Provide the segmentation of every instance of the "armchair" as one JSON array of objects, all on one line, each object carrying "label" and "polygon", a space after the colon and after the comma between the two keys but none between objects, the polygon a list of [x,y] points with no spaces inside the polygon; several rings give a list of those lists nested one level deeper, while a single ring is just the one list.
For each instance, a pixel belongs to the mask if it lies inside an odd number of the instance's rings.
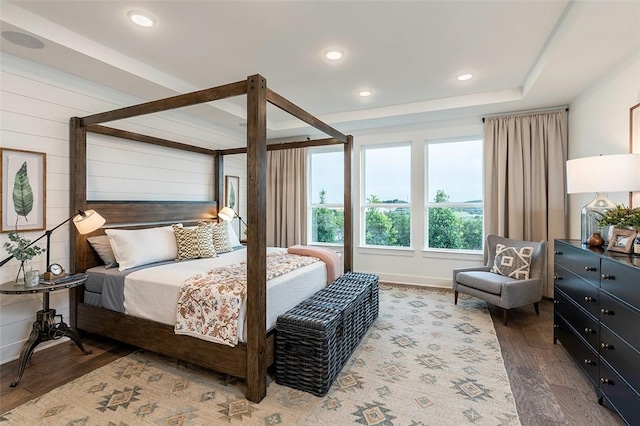
[{"label": "armchair", "polygon": [[[493,235],[488,235],[487,240],[488,260],[486,266],[453,269],[453,276],[454,304],[457,304],[459,291],[484,300],[489,303],[503,308],[503,322],[507,326],[509,309],[533,303],[535,311],[539,314],[538,302],[542,299],[543,283],[546,271],[546,257],[547,245],[546,241],[535,242],[516,240]],[[532,247],[528,279],[519,279],[497,273],[491,272],[496,258],[496,247],[499,243],[507,247],[521,248],[526,247]]]}]

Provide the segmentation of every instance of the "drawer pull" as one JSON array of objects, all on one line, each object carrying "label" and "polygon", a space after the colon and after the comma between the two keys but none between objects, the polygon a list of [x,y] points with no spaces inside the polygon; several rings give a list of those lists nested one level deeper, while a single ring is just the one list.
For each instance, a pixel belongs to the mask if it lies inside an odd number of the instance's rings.
[{"label": "drawer pull", "polygon": [[554,251],[554,254],[557,255],[561,255],[564,253],[561,251]]},{"label": "drawer pull", "polygon": [[595,362],[591,360],[587,359],[584,359],[584,364],[587,365],[595,365]]},{"label": "drawer pull", "polygon": [[612,345],[605,343],[601,343],[601,345],[600,345],[602,349],[607,349],[612,350],[614,349],[613,345]]},{"label": "drawer pull", "polygon": [[585,334],[595,334],[595,330],[590,328],[585,328],[584,330]]},{"label": "drawer pull", "polygon": [[602,279],[607,280],[614,280],[615,278],[615,276],[610,274],[603,274],[602,277]]},{"label": "drawer pull", "polygon": [[612,316],[614,315],[614,311],[613,311],[606,309],[601,309],[601,314],[604,315],[608,315]]},{"label": "drawer pull", "polygon": [[584,299],[585,302],[595,302],[595,298],[587,296],[585,296]]},{"label": "drawer pull", "polygon": [[561,305],[563,303],[559,300],[554,300],[553,303],[557,305]]},{"label": "drawer pull", "polygon": [[554,275],[554,280],[559,280],[557,281],[564,279],[560,276]]},{"label": "drawer pull", "polygon": [[597,270],[597,268],[595,267],[585,266],[585,271],[590,272],[598,271]]},{"label": "drawer pull", "polygon": [[556,324],[555,325],[554,323],[553,328],[560,328],[560,325]]},{"label": "drawer pull", "polygon": [[600,382],[601,384],[612,385],[614,384],[612,380],[610,379],[600,378]]}]

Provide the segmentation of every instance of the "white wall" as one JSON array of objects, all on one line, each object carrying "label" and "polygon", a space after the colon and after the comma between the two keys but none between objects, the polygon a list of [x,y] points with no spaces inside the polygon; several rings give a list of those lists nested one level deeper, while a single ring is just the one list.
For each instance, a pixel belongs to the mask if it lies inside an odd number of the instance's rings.
[{"label": "white wall", "polygon": [[[629,153],[629,109],[640,102],[640,54],[614,69],[584,92],[570,104],[569,121],[569,159],[601,155]],[[569,194],[569,238],[580,239],[580,212],[583,206],[592,200],[596,194]],[[628,193],[610,193],[609,198],[616,203],[629,204]],[[614,171],[602,170],[599,173],[608,173]]]},{"label": "white wall", "polygon": [[[83,116],[137,103],[141,100],[51,69],[39,66],[10,55],[3,54],[0,58],[1,103],[0,108],[0,147],[42,152],[46,153],[47,167],[46,209],[47,229],[52,228],[70,217],[69,134],[69,117]],[[212,181],[212,165],[191,154],[178,153],[168,149],[128,143],[122,150],[114,149],[114,140],[92,135],[89,139],[90,174],[87,191],[96,199],[133,199],[138,196],[142,199],[178,200],[187,198],[197,200],[207,199],[214,191],[209,185],[189,185],[190,180]],[[209,148],[223,148],[237,142],[231,135],[209,129],[196,119],[179,113],[157,115],[119,123],[119,127],[154,136]],[[41,295],[0,295],[0,364],[16,358],[32,327],[36,311],[42,309]],[[65,225],[51,235],[51,261],[59,263],[68,270],[70,253],[69,228]],[[246,205],[245,157],[239,155],[225,159],[225,174],[239,176],[241,180],[241,209]],[[68,321],[68,291],[51,293],[51,306]],[[20,263],[12,260],[0,269],[0,282],[13,281]],[[31,262],[34,269],[45,270],[45,255],[40,255]],[[40,236],[44,231],[25,232],[25,237],[32,240]],[[117,176],[127,176],[127,183],[123,186]],[[8,239],[6,234],[0,234],[0,246]],[[174,180],[185,183],[184,188],[172,185]],[[148,173],[140,174],[140,166],[146,167]],[[99,175],[110,175],[109,179],[97,179]],[[4,259],[7,253],[2,249],[0,259]],[[38,349],[44,348],[48,344],[41,344]]]}]

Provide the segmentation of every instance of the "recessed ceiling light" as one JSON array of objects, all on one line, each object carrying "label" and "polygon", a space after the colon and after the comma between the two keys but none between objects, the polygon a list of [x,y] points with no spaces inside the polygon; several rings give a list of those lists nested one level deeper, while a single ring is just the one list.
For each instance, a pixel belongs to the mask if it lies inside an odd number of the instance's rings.
[{"label": "recessed ceiling light", "polygon": [[460,81],[464,81],[469,80],[474,76],[471,74],[463,74],[461,75],[460,75],[456,78]]},{"label": "recessed ceiling light", "polygon": [[146,13],[138,11],[130,11],[128,14],[129,19],[139,26],[150,27],[154,25],[156,21],[152,16]]},{"label": "recessed ceiling light", "polygon": [[325,50],[323,53],[326,58],[330,60],[338,60],[342,58],[344,54],[343,50],[339,48],[332,48]]},{"label": "recessed ceiling light", "polygon": [[41,49],[45,47],[44,43],[40,40],[28,34],[23,33],[14,31],[2,31],[1,34],[3,38],[10,42],[23,47],[33,49]]},{"label": "recessed ceiling light", "polygon": [[368,97],[372,95],[372,92],[368,90],[363,90],[358,92],[358,95],[362,97]]}]

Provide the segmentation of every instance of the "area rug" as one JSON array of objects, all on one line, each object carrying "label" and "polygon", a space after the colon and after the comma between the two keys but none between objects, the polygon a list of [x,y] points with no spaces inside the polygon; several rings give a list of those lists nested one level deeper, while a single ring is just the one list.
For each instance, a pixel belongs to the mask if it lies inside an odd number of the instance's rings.
[{"label": "area rug", "polygon": [[458,305],[453,305],[452,291],[380,286],[380,315],[341,372],[326,396],[320,397],[280,385],[270,375],[266,398],[258,404],[245,400],[244,381],[229,381],[219,374],[141,350],[92,372],[0,416],[0,421],[13,425],[221,425],[230,424],[253,425],[376,425],[384,426],[465,425],[519,425],[519,419],[492,321],[485,302],[461,295]]}]

